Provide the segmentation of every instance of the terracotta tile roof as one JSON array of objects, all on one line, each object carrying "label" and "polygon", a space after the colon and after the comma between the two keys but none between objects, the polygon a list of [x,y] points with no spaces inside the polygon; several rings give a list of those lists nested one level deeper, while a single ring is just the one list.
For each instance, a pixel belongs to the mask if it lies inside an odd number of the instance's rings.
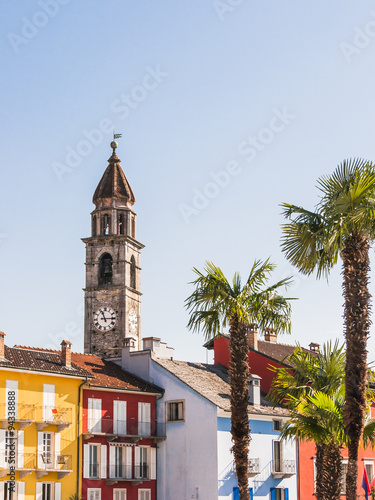
[{"label": "terracotta tile roof", "polygon": [[[71,355],[72,365],[82,372],[85,376],[89,377],[89,385],[94,387],[111,388],[116,388],[122,390],[138,391],[162,394],[164,390],[141,379],[125,371],[118,365],[110,361],[104,360],[95,355],[72,352]],[[54,350],[17,345],[12,349],[27,352],[35,352],[43,356],[52,354],[60,359],[60,351]]]},{"label": "terracotta tile roof", "polygon": [[61,361],[60,351],[55,351],[23,346],[15,346],[12,348],[5,345],[5,361],[0,361],[0,367],[39,371],[44,372],[56,373],[64,375],[84,378],[93,376],[89,372],[73,363],[70,368],[64,366]]},{"label": "terracotta tile roof", "polygon": [[[224,411],[230,411],[230,390],[228,370],[221,365],[214,365],[179,361],[163,358],[158,358],[153,355],[153,360],[180,380],[196,392]],[[257,407],[249,405],[248,410],[250,414],[277,415],[287,415],[286,409],[279,407],[273,408],[271,404],[265,399],[263,391],[261,397],[261,405]]]},{"label": "terracotta tile roof", "polygon": [[125,390],[147,392],[161,394],[164,392],[161,388],[147,382],[125,371],[118,365],[111,361],[104,360],[95,355],[76,353],[72,352],[72,361],[79,366],[89,372],[95,378],[89,381],[90,386],[109,388],[115,388]]},{"label": "terracotta tile roof", "polygon": [[109,164],[104,173],[93,195],[93,202],[96,206],[103,200],[111,201],[114,198],[120,201],[123,201],[132,205],[135,203],[135,196],[123,171],[120,164],[120,160],[115,151],[109,159]]}]

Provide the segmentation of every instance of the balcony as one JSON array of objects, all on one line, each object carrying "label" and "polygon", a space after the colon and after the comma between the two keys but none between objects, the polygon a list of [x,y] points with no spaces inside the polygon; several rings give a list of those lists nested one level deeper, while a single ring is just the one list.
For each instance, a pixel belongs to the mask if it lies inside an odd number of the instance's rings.
[{"label": "balcony", "polygon": [[[36,469],[36,455],[33,453],[26,453],[20,454],[16,453],[14,457],[12,457],[12,465],[19,474],[20,479],[24,478],[28,474],[29,474]],[[8,457],[4,454],[0,454],[0,479],[10,474],[10,463],[8,463]]]},{"label": "balcony", "polygon": [[130,484],[136,485],[146,481],[150,480],[150,467],[146,463],[142,463],[134,466],[130,465],[124,465],[118,464],[109,466],[109,477],[107,480],[107,485],[112,485],[117,483],[120,481],[128,481],[132,483]]},{"label": "balcony", "polygon": [[136,442],[140,440],[149,438],[154,440],[154,442],[160,442],[166,438],[165,423],[158,422],[154,421],[150,422],[139,422],[136,420],[131,419],[126,421],[103,418],[94,422],[93,420],[86,417],[83,420],[83,438],[88,439],[95,435],[105,435],[108,441],[113,441],[120,437],[129,438],[132,442]]},{"label": "balcony", "polygon": [[38,479],[51,472],[57,472],[58,480],[68,475],[72,472],[72,455],[66,455],[47,453],[43,453],[38,455],[38,462],[36,470],[36,474]]},{"label": "balcony", "polygon": [[37,430],[40,431],[49,425],[53,425],[57,426],[59,432],[60,431],[68,427],[72,424],[72,408],[68,408],[56,406],[57,407],[43,406],[37,406],[35,410],[35,414],[36,416],[35,420],[37,424]]},{"label": "balcony", "polygon": [[24,428],[28,425],[35,421],[35,405],[32,404],[18,403],[15,406],[15,414],[14,419],[12,414],[8,410],[8,405],[5,403],[0,403],[0,420],[2,429],[7,429],[9,421],[18,423],[20,430]]},{"label": "balcony", "polygon": [[248,465],[248,477],[253,477],[259,474],[260,472],[260,463],[259,458],[249,458]]},{"label": "balcony", "polygon": [[274,478],[278,478],[289,477],[296,474],[296,462],[293,460],[273,460],[272,463],[272,474]]}]

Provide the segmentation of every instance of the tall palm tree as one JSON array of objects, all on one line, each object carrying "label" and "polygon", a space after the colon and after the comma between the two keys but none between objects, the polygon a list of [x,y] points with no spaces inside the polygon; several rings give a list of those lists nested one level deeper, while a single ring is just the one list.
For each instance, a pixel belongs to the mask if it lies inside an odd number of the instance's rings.
[{"label": "tall palm tree", "polygon": [[309,211],[297,206],[284,203],[284,215],[291,221],[283,226],[283,234],[282,248],[288,260],[303,273],[309,275],[316,269],[317,276],[328,275],[340,255],[342,260],[344,307],[344,328],[346,340],[346,367],[344,420],[346,432],[349,439],[348,448],[349,455],[346,491],[347,500],[357,500],[358,448],[362,433],[366,403],[367,354],[366,346],[370,322],[370,294],[368,290],[369,258],[368,252],[375,236],[375,169],[373,164],[364,160],[357,159],[342,162],[331,176],[324,176],[318,180],[318,187],[321,193],[321,199],[314,212]]},{"label": "tall palm tree", "polygon": [[317,500],[339,500],[341,491],[341,466],[342,462],[341,449],[346,442],[346,438],[343,421],[345,361],[345,354],[336,341],[333,347],[330,342],[324,345],[323,350],[315,356],[308,352],[304,351],[298,346],[288,359],[288,363],[292,366],[291,370],[283,368],[272,368],[275,374],[268,397],[275,404],[283,404],[289,409],[290,418],[281,430],[281,437],[285,439],[291,437],[316,442],[316,494]]},{"label": "tall palm tree", "polygon": [[249,431],[248,408],[249,393],[248,384],[249,373],[248,354],[247,325],[257,323],[261,329],[269,327],[275,328],[280,332],[290,332],[291,326],[290,317],[291,309],[288,300],[278,294],[279,288],[290,284],[290,278],[282,280],[271,286],[266,286],[267,281],[275,266],[267,260],[263,263],[259,260],[254,262],[247,280],[243,286],[239,274],[235,273],[231,285],[222,271],[211,262],[207,262],[203,273],[194,268],[197,278],[191,283],[195,285],[195,290],[186,300],[186,306],[191,315],[188,324],[189,329],[196,331],[202,330],[207,338],[211,338],[219,334],[220,328],[229,325],[230,339],[229,343],[230,357],[229,369],[231,389],[231,429],[234,459],[239,489],[239,500],[249,500],[248,483],[248,465]]}]

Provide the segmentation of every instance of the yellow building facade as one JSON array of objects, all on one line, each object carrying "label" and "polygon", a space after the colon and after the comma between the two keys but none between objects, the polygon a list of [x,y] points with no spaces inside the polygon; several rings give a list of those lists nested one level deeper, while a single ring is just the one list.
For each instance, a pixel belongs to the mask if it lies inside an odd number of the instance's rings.
[{"label": "yellow building facade", "polygon": [[4,346],[4,334],[0,333],[0,500],[66,500],[80,492],[81,462],[79,455],[79,436],[80,394],[82,385],[91,374],[71,363],[70,343],[63,341],[61,352],[15,346],[11,348]]}]

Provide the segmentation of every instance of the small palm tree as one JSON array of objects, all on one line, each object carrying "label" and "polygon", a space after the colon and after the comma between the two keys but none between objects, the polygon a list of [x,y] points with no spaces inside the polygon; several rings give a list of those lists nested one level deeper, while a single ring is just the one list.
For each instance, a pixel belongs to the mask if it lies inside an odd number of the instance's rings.
[{"label": "small palm tree", "polygon": [[283,234],[282,248],[288,260],[303,273],[309,275],[316,269],[318,277],[327,275],[341,255],[343,269],[344,311],[346,346],[345,408],[344,413],[345,428],[349,440],[348,449],[349,454],[346,489],[346,500],[357,500],[358,449],[362,433],[366,403],[367,369],[367,355],[366,346],[370,322],[370,294],[368,290],[369,272],[369,249],[375,238],[375,169],[373,163],[359,159],[342,162],[331,176],[325,176],[319,179],[318,184],[321,194],[321,199],[314,213],[297,206],[284,203],[284,215],[291,221],[283,226]]},{"label": "small palm tree", "polygon": [[229,345],[230,355],[229,367],[231,390],[231,428],[235,466],[239,489],[239,500],[249,500],[248,483],[248,460],[249,438],[248,404],[249,396],[248,383],[249,373],[247,331],[246,326],[255,322],[263,329],[270,327],[274,328],[281,332],[290,332],[291,325],[290,318],[291,309],[288,300],[278,294],[279,288],[290,284],[290,279],[284,279],[271,286],[266,287],[267,281],[275,266],[267,260],[263,264],[260,260],[254,262],[247,280],[243,286],[239,274],[235,273],[231,285],[220,268],[216,267],[213,263],[207,262],[203,273],[194,268],[197,279],[191,283],[196,287],[194,292],[186,299],[186,306],[190,314],[188,327],[194,331],[202,330],[207,338],[211,338],[219,334],[220,328],[229,325],[230,339]]},{"label": "small palm tree", "polygon": [[317,500],[339,500],[341,491],[341,466],[342,462],[341,449],[346,442],[346,438],[343,420],[345,361],[345,354],[336,341],[333,347],[330,342],[324,345],[323,350],[315,356],[308,352],[303,351],[299,345],[288,359],[288,363],[293,367],[290,371],[284,368],[270,368],[276,373],[268,397],[275,404],[285,404],[291,414],[288,421],[281,430],[281,438],[297,438],[316,442],[316,494]]}]

